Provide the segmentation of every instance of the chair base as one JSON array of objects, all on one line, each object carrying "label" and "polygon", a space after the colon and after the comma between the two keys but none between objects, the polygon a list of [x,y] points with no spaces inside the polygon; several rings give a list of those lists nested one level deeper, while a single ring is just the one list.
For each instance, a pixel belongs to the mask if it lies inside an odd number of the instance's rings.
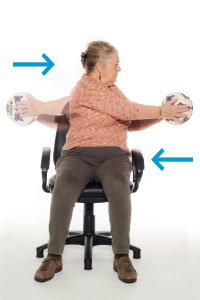
[{"label": "chair base", "polygon": [[[92,248],[93,246],[102,245],[112,245],[112,241],[110,232],[97,232],[93,235],[85,235],[81,232],[77,231],[70,231],[65,243],[66,245],[69,244],[73,244],[80,245],[84,246],[84,269],[87,270],[91,270],[92,268]],[[138,259],[142,258],[141,257],[141,249],[137,247],[131,245],[130,244],[129,249],[133,251],[133,258]],[[48,248],[48,243],[43,245],[36,248],[36,253],[37,251],[36,257],[40,258],[44,257],[44,250]]]}]

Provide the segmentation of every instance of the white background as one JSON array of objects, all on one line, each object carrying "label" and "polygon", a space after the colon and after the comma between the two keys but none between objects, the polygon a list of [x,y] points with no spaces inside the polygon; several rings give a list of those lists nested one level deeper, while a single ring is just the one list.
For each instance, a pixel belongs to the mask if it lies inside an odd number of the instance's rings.
[{"label": "white background", "polygon": [[[145,1],[117,0],[29,1],[0,0],[0,119],[1,141],[0,153],[1,161],[0,236],[1,239],[0,258],[2,275],[1,286],[2,299],[25,299],[29,298],[48,299],[55,299],[56,295],[63,299],[92,299],[92,288],[97,291],[96,299],[108,299],[112,297],[116,299],[137,297],[142,300],[148,297],[156,299],[188,299],[191,295],[195,300],[198,294],[197,281],[200,260],[198,253],[200,249],[199,236],[199,215],[200,141],[198,133],[199,97],[199,55],[200,51],[199,36],[200,23],[198,1],[192,0]],[[135,262],[140,275],[137,284],[125,286],[117,281],[114,286],[112,278],[106,279],[108,269],[112,269],[112,257],[110,248],[101,246],[93,251],[102,268],[96,273],[82,271],[83,248],[78,246],[66,250],[65,258],[69,264],[69,274],[64,274],[61,286],[58,277],[45,285],[39,285],[33,281],[33,275],[40,262],[35,256],[35,247],[48,240],[48,224],[50,196],[41,191],[40,164],[42,146],[53,147],[55,131],[37,123],[24,127],[16,125],[7,118],[5,110],[6,102],[12,94],[20,91],[27,92],[44,101],[52,100],[68,95],[70,91],[83,72],[80,62],[80,55],[90,41],[100,39],[108,41],[118,49],[122,71],[119,75],[117,83],[130,100],[149,105],[159,105],[167,93],[176,91],[184,93],[190,97],[194,105],[193,117],[185,125],[173,126],[164,122],[146,130],[128,135],[128,145],[142,150],[145,160],[145,172],[138,192],[132,196],[132,217],[131,241],[141,247],[143,255],[141,260]],[[151,159],[161,147],[165,150],[164,156],[194,156],[194,163],[164,163],[165,168],[162,172],[154,165]],[[55,64],[46,76],[41,75],[42,68],[12,68],[13,61],[42,61],[42,53],[46,53]],[[97,229],[109,229],[106,204],[95,207]],[[76,205],[71,227],[78,229],[82,226],[82,206]],[[104,285],[104,295],[99,286],[99,281]],[[73,258],[77,265],[74,274]],[[80,282],[84,282],[80,289],[76,289]],[[52,163],[50,173],[55,172]]]}]

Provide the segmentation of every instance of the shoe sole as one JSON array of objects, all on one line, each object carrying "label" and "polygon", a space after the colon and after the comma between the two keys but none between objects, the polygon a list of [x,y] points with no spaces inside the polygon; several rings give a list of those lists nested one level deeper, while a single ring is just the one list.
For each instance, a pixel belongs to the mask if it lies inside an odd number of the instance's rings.
[{"label": "shoe sole", "polygon": [[[118,276],[119,280],[120,280],[125,283],[133,283],[137,281],[137,279],[123,279],[119,277],[119,273]],[[113,270],[118,273],[117,268],[118,267],[113,266]]]},{"label": "shoe sole", "polygon": [[61,266],[56,269],[54,274],[52,274],[54,275],[45,279],[42,279],[34,277],[35,281],[40,282],[45,282],[50,280],[54,277],[55,273],[57,273],[61,271],[62,271],[62,266]]}]

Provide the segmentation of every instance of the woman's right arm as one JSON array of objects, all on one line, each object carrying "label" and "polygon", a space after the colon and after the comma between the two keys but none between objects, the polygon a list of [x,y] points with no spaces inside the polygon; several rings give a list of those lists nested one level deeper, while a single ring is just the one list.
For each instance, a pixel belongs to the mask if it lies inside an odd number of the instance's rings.
[{"label": "woman's right arm", "polygon": [[27,95],[23,101],[22,101],[17,105],[18,113],[23,116],[38,116],[46,114],[47,115],[57,115],[61,114],[63,108],[68,101],[70,97],[64,97],[57,100],[49,101],[45,102],[41,101],[30,95]]},{"label": "woman's right arm", "polygon": [[[37,121],[49,127],[53,128],[57,128],[64,129],[64,128],[68,130],[70,126],[69,117],[69,102],[66,102],[64,106],[58,115],[41,114],[37,117]],[[61,105],[61,100],[60,103]]]},{"label": "woman's right arm", "polygon": [[56,120],[56,116],[54,115],[41,114],[37,117],[37,121],[42,124],[46,126],[51,128],[56,129],[58,124],[57,124]]},{"label": "woman's right arm", "polygon": [[57,128],[58,126],[61,128],[65,127],[69,128],[69,117],[68,113],[69,107],[68,103],[69,97],[64,97],[57,100],[50,101],[44,102],[33,97],[34,96],[28,95],[22,100],[24,101],[19,102],[17,106],[18,113],[24,117],[27,116],[35,116],[37,117],[37,121],[42,124],[52,128]]},{"label": "woman's right arm", "polygon": [[38,116],[37,120],[38,122],[51,128],[57,129],[58,128],[63,128],[69,129],[70,126],[69,119],[66,114],[58,115],[52,115],[42,114]]}]

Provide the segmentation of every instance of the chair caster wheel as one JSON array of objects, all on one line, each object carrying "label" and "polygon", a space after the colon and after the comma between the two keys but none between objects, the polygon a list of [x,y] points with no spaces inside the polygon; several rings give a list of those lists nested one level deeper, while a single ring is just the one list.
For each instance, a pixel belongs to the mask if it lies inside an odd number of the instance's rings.
[{"label": "chair caster wheel", "polygon": [[37,252],[36,257],[39,258],[43,258],[44,256],[44,251],[42,250],[36,250]]},{"label": "chair caster wheel", "polygon": [[137,252],[133,253],[133,258],[136,259],[140,259],[141,257],[141,253],[140,252]]},{"label": "chair caster wheel", "polygon": [[85,261],[84,264],[84,269],[87,270],[91,270],[92,268],[92,262],[90,261]]}]

